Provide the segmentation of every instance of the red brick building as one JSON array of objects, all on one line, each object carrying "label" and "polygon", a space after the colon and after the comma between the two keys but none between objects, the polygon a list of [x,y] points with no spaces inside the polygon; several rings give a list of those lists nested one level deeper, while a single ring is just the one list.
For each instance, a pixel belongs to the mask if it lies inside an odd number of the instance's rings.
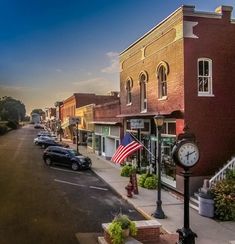
[{"label": "red brick building", "polygon": [[[124,128],[128,131],[137,132],[130,128],[130,120],[136,118],[144,118],[144,127],[141,131],[141,139],[150,150],[154,153],[155,143],[151,140],[156,132],[153,117],[159,113],[165,115],[165,122],[163,132],[163,182],[182,192],[182,178],[179,173],[180,169],[175,166],[170,156],[171,150],[177,134],[181,132],[186,124],[195,135],[199,144],[201,157],[199,163],[192,169],[193,173],[191,191],[202,185],[202,180],[214,174],[235,152],[235,129],[234,125],[235,115],[235,44],[235,21],[231,19],[232,6],[221,6],[213,13],[202,12],[196,11],[194,6],[182,6],[126,49],[120,54],[121,80],[120,86],[121,116],[124,120]],[[151,156],[143,152],[142,159],[151,162]]]},{"label": "red brick building", "polygon": [[60,106],[61,108],[61,125],[64,130],[64,136],[68,137],[73,140],[74,131],[73,133],[73,126],[70,125],[70,118],[75,116],[76,114],[76,108],[78,108],[91,104],[101,104],[119,99],[118,97],[118,93],[113,92],[109,95],[98,95],[91,93],[75,93],[70,97],[64,100],[62,105]]},{"label": "red brick building", "polygon": [[94,122],[95,126],[94,133],[95,148],[94,148],[96,153],[103,156],[108,159],[110,159],[113,155],[118,147],[120,143],[120,138],[123,135],[122,118],[117,118],[116,116],[120,114],[120,102],[119,100],[115,100],[115,101],[99,105],[94,106]]}]

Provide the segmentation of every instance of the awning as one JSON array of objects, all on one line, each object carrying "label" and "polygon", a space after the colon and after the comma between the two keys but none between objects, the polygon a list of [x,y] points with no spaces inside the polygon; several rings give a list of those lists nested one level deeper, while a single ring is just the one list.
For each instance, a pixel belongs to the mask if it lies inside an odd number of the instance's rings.
[{"label": "awning", "polygon": [[70,125],[69,122],[70,121],[67,121],[61,124],[61,128],[64,129]]},{"label": "awning", "polygon": [[[154,116],[158,114],[158,112],[150,112],[146,113],[141,113],[120,114],[115,117],[120,118],[137,117],[135,118],[140,117],[147,117]],[[159,114],[166,116],[170,116],[181,117],[184,115],[184,111],[178,110],[174,110],[176,111],[159,111]]]},{"label": "awning", "polygon": [[93,121],[88,123],[92,124],[96,124],[107,125],[116,125],[121,123],[119,122],[117,122],[113,121],[115,122],[105,121]]}]

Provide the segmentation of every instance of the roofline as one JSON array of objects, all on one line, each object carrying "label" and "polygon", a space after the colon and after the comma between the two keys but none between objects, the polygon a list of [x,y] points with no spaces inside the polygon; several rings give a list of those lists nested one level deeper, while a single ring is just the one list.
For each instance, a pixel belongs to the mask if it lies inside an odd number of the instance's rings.
[{"label": "roofline", "polygon": [[[182,5],[160,22],[151,29],[138,39],[121,52],[119,55],[120,56],[143,39],[160,26],[165,22],[167,21],[174,15],[181,10],[183,11],[183,16],[193,16],[197,17],[216,18],[222,18],[222,13],[213,12],[201,11],[195,11],[195,6],[193,5]],[[231,18],[231,23],[235,24],[235,19]],[[231,7],[229,6],[223,6],[226,7]]]},{"label": "roofline", "polygon": [[155,26],[142,36],[133,43],[130,45],[119,54],[120,57],[123,53],[124,53],[129,49],[135,45],[137,43],[143,39],[157,28],[165,22],[170,18],[176,13],[182,9],[184,8],[182,7],[196,7],[192,5],[182,5],[164,19],[159,23]]}]

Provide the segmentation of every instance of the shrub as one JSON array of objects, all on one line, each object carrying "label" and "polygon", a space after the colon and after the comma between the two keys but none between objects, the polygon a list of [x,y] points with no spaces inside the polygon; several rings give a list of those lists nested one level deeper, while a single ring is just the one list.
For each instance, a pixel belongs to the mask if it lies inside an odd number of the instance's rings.
[{"label": "shrub", "polygon": [[10,128],[13,129],[17,129],[19,124],[18,123],[17,121],[8,121],[6,125]]},{"label": "shrub", "polygon": [[138,182],[139,186],[144,187],[144,185],[145,181],[148,176],[148,174],[143,174],[139,177]]},{"label": "shrub", "polygon": [[214,195],[215,207],[215,217],[222,221],[235,220],[235,178],[233,178],[227,177],[227,178],[221,181],[217,182],[215,186],[211,189]]},{"label": "shrub", "polygon": [[147,174],[142,174],[139,179],[138,182],[139,186],[149,189],[156,189],[157,183],[157,176],[155,175],[150,174],[146,173]]},{"label": "shrub", "polygon": [[4,125],[0,125],[0,135],[2,135],[6,133],[7,131],[7,127]]},{"label": "shrub", "polygon": [[132,172],[133,172],[134,168],[130,165],[127,165],[123,166],[123,167],[121,171],[121,176],[125,177],[129,177]]},{"label": "shrub", "polygon": [[150,175],[152,176],[147,177],[144,183],[144,188],[151,189],[156,189],[157,183],[157,177],[154,175]]},{"label": "shrub", "polygon": [[235,169],[228,169],[226,172],[226,179],[232,179],[230,180],[234,179],[235,181]]},{"label": "shrub", "polygon": [[123,230],[128,229],[129,229],[130,233],[130,235],[135,236],[137,232],[137,229],[135,223],[129,219],[130,218],[126,215],[118,214],[113,220],[111,224],[108,227],[108,231],[112,240],[112,243],[115,244],[122,244],[124,240],[123,231]]}]

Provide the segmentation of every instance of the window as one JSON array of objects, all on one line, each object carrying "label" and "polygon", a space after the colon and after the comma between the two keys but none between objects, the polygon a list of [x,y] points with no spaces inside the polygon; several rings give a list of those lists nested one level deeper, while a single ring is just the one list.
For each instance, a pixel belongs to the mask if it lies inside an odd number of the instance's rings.
[{"label": "window", "polygon": [[140,108],[141,112],[146,112],[147,110],[147,92],[146,88],[147,84],[146,85],[147,81],[147,77],[148,77],[146,72],[141,72],[140,77],[139,75],[140,91]]},{"label": "window", "polygon": [[203,96],[212,95],[212,60],[205,58],[202,58],[198,59],[198,94],[199,96]]},{"label": "window", "polygon": [[162,60],[158,66],[157,70],[158,86],[158,97],[159,99],[163,99],[167,97],[167,76],[169,72],[169,68],[167,63],[163,61]]},{"label": "window", "polygon": [[126,82],[126,104],[129,105],[133,102],[132,101],[131,90],[133,86],[133,82],[131,78],[128,78]]}]

